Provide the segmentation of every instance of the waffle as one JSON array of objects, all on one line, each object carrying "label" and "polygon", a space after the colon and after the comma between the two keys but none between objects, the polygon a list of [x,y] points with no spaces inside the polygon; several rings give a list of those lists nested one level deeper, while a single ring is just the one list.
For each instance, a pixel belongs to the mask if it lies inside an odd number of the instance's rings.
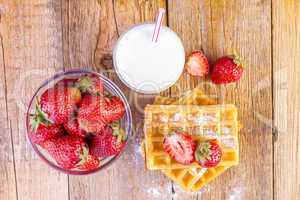
[{"label": "waffle", "polygon": [[144,129],[145,135],[146,165],[149,170],[166,169],[177,169],[194,167],[199,168],[200,166],[196,161],[189,165],[183,165],[177,162],[168,155],[163,149],[163,144],[164,136],[171,131],[180,129],[189,133],[195,142],[199,143],[211,139],[218,139],[222,149],[223,155],[219,166],[230,166],[238,164],[238,131],[237,110],[235,106],[230,104],[225,105],[208,105],[204,106],[188,105],[147,105],[145,109],[145,122]]},{"label": "waffle", "polygon": [[196,88],[194,89],[189,91],[184,94],[183,97],[179,98],[180,99],[166,97],[158,96],[156,97],[154,101],[154,105],[212,105],[216,104],[216,101],[212,99],[211,99],[206,95],[198,88]]},{"label": "waffle", "polygon": [[[164,174],[176,183],[180,185],[184,190],[189,191],[197,191],[201,189],[205,185],[213,180],[222,173],[230,167],[228,166],[216,166],[218,167],[206,169],[200,168],[176,169],[161,170]],[[205,95],[197,87],[191,91],[185,96],[176,101],[176,99],[171,99],[167,97],[156,97],[154,104],[159,105],[180,104],[179,103],[187,105],[209,105],[214,104],[214,101],[210,99]],[[239,123],[239,129],[242,127]]]}]

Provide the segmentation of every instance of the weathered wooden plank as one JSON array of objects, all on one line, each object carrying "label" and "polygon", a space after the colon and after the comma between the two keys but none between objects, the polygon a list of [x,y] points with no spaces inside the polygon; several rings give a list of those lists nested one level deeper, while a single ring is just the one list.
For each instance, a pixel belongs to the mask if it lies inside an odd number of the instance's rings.
[{"label": "weathered wooden plank", "polygon": [[[212,64],[219,56],[233,53],[233,49],[236,49],[246,61],[245,73],[240,83],[224,86],[216,86],[215,88],[219,96],[219,103],[234,103],[238,106],[240,118],[245,127],[240,135],[240,165],[231,169],[221,176],[207,187],[208,192],[203,192],[197,197],[200,199],[227,199],[231,198],[242,199],[272,199],[273,194],[272,179],[272,133],[269,125],[258,117],[263,116],[268,119],[272,119],[272,110],[271,67],[271,1],[247,1],[243,0],[235,1],[220,1],[214,0],[196,1],[191,0],[187,1],[169,1],[169,21],[171,28],[180,33],[183,39],[186,49],[190,51],[195,48],[197,49],[202,48]],[[192,82],[190,86],[184,82],[178,82],[182,92],[188,87],[192,87]],[[263,89],[259,90],[258,81],[263,81],[267,86]],[[196,82],[202,84],[204,80],[199,78]],[[171,93],[176,93],[179,91],[175,89]],[[193,41],[188,39],[193,37]],[[196,34],[199,36],[190,36]]]},{"label": "weathered wooden plank", "polygon": [[300,175],[299,171],[300,161],[300,139],[299,135],[300,129],[300,98],[299,94],[300,90],[300,83],[299,79],[300,71],[300,2],[296,0],[275,0],[273,3],[273,58],[274,74],[273,78],[274,88],[274,124],[277,129],[277,137],[274,143],[274,199],[278,200],[285,199],[300,199]]},{"label": "weathered wooden plank", "polygon": [[[130,92],[120,81],[113,72],[112,65],[112,50],[114,45],[120,34],[132,25],[140,22],[152,20],[158,7],[165,7],[165,1],[154,1],[90,1],[90,3],[69,1],[63,5],[64,15],[64,54],[65,65],[67,69],[75,67],[91,66],[98,71],[102,71],[115,81],[122,89],[130,101],[131,106],[133,110],[135,130],[138,135],[142,134],[142,109],[138,109],[148,102],[149,97]],[[133,139],[129,148],[125,154],[114,164],[107,169],[94,175],[86,177],[70,177],[70,199],[147,199],[159,199],[164,196],[167,199],[171,199],[171,188],[170,181],[157,172],[149,172],[144,169],[143,158],[137,153],[139,144]],[[88,38],[88,40],[82,41],[82,37]]]},{"label": "weathered wooden plank", "polygon": [[[47,78],[57,70],[62,69],[61,38],[61,25],[60,21],[61,5],[58,1],[42,0],[34,1],[32,0],[24,1],[1,1],[1,30],[4,53],[3,59],[6,66],[6,74],[7,95],[8,119],[13,141],[15,164],[17,186],[15,190],[19,199],[47,199],[51,200],[58,196],[61,199],[68,199],[68,195],[67,176],[59,173],[49,167],[38,158],[34,153],[26,139],[25,116],[26,108],[31,96],[43,80]],[[12,172],[6,176],[14,176]]]},{"label": "weathered wooden plank", "polygon": [[[10,199],[14,200],[17,199],[16,186],[17,188],[15,177],[15,170],[13,152],[11,133],[9,122],[7,115],[7,100],[6,102],[7,97],[6,82],[5,74],[6,72],[4,59],[4,53],[2,39],[3,41],[2,32],[2,27],[3,25],[0,21],[0,42],[1,46],[0,51],[0,111],[1,109],[0,118],[0,153],[0,182],[3,184],[0,188],[0,199]],[[3,11],[0,11],[1,16]]]}]

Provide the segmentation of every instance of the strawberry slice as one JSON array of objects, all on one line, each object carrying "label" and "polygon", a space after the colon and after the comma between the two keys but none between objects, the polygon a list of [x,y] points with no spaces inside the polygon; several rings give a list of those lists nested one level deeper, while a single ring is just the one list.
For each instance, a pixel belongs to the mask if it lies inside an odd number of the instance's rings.
[{"label": "strawberry slice", "polygon": [[189,57],[188,58],[186,64],[186,68],[188,73],[194,76],[199,76],[201,77],[207,75],[209,72],[209,65],[207,57],[206,57],[202,51],[193,51]]},{"label": "strawberry slice", "polygon": [[195,157],[197,161],[201,166],[205,168],[209,168],[214,167],[220,163],[222,156],[222,152],[220,147],[216,140],[211,140],[199,144],[195,152]]},{"label": "strawberry slice", "polygon": [[172,133],[165,136],[163,143],[163,147],[165,152],[167,153],[174,159],[178,162],[182,164],[187,165],[191,164],[195,159],[194,157],[194,153],[196,146],[196,145],[192,138],[186,132],[182,132],[176,131],[177,132],[172,132]]}]

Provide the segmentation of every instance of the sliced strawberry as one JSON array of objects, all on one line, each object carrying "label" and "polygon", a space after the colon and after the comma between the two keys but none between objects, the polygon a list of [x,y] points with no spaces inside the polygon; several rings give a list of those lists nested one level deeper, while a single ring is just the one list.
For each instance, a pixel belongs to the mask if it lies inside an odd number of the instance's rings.
[{"label": "sliced strawberry", "polygon": [[194,76],[199,76],[201,77],[207,75],[209,71],[209,65],[207,57],[204,55],[202,51],[195,51],[191,53],[191,54],[188,58],[186,64],[186,68],[188,73]]},{"label": "sliced strawberry", "polygon": [[201,166],[205,168],[209,168],[217,166],[220,162],[222,157],[222,152],[217,140],[212,140],[204,142],[198,144],[197,148],[195,152],[195,157],[197,161]]},{"label": "sliced strawberry", "polygon": [[177,132],[172,132],[172,133],[165,136],[163,143],[163,147],[166,153],[167,153],[174,159],[178,162],[182,164],[187,165],[191,164],[195,159],[194,157],[194,153],[196,145],[192,138],[186,132],[182,132],[176,131]]}]

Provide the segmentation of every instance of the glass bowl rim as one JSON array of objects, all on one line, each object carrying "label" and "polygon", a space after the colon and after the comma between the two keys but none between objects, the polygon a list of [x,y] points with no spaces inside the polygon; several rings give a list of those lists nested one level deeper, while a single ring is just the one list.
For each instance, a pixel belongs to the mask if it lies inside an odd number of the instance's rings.
[{"label": "glass bowl rim", "polygon": [[[117,85],[103,74],[91,70],[85,69],[72,69],[74,70],[69,70],[61,72],[56,73],[49,78],[42,82],[38,88],[35,91],[30,101],[29,102],[28,107],[26,113],[26,133],[27,139],[30,143],[34,151],[39,157],[42,160],[47,164],[53,168],[63,173],[70,175],[86,175],[101,171],[111,165],[115,161],[117,161],[120,157],[126,150],[128,147],[129,140],[131,139],[132,133],[132,115],[130,107],[126,97]],[[126,131],[127,135],[127,139],[124,147],[120,153],[112,158],[107,162],[99,167],[95,169],[87,171],[74,171],[62,168],[54,164],[45,157],[40,151],[35,143],[33,143],[29,136],[30,128],[30,109],[39,91],[53,81],[61,77],[68,75],[77,74],[81,74],[85,74],[83,73],[95,75],[107,84],[110,88],[112,90],[121,98],[125,105],[125,110],[126,110],[125,114],[127,119],[127,125],[128,127]]]}]

